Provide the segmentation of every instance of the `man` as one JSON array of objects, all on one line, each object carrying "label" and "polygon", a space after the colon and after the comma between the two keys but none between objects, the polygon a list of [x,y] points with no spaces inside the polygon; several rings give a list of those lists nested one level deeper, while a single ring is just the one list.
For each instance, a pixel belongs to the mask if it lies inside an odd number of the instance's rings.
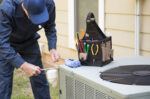
[{"label": "man", "polygon": [[41,60],[41,56],[37,39],[41,37],[36,33],[39,30],[43,27],[45,30],[46,36],[48,40],[48,43],[51,57],[54,62],[58,61],[59,59],[59,55],[57,51],[56,50],[56,43],[57,39],[56,39],[55,18],[55,5],[53,0],[3,0],[3,1],[0,7],[0,99],[10,99],[12,91],[12,84],[13,74],[14,68],[19,68],[27,74],[30,78],[30,80],[35,99],[50,99],[49,90],[49,86],[44,71],[41,71],[41,68],[43,68]]}]

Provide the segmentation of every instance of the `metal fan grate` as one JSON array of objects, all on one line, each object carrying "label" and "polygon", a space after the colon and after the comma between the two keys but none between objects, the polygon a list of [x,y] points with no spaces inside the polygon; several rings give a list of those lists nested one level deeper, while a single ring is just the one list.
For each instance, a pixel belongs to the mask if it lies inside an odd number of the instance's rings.
[{"label": "metal fan grate", "polygon": [[122,66],[115,68],[111,69],[101,73],[100,77],[104,80],[110,81],[111,82],[124,84],[133,85],[150,85],[150,65],[128,65],[126,66]]},{"label": "metal fan grate", "polygon": [[87,85],[85,85],[85,99],[94,99],[94,88],[91,87]]},{"label": "metal fan grate", "polygon": [[96,99],[107,99],[107,95],[97,90],[96,91]]},{"label": "metal fan grate", "polygon": [[83,83],[76,80],[75,81],[75,99],[84,99],[85,94],[84,93],[84,84]]},{"label": "metal fan grate", "polygon": [[110,96],[100,91],[95,89],[91,86],[87,84],[84,83],[78,79],[78,80],[75,79],[71,77],[67,76],[65,77],[66,81],[65,79],[66,83],[66,99],[116,99],[114,98],[113,98]]},{"label": "metal fan grate", "polygon": [[74,99],[74,79],[70,77],[66,76],[66,99]]},{"label": "metal fan grate", "polygon": [[108,96],[108,99],[116,99],[110,96]]}]

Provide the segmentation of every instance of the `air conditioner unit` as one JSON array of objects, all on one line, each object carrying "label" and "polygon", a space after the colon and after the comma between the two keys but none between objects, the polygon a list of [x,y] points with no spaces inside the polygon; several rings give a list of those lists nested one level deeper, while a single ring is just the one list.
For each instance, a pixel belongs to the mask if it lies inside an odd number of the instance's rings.
[{"label": "air conditioner unit", "polygon": [[148,58],[140,56],[134,56],[130,57],[127,57],[114,59],[114,61],[107,65],[103,67],[84,66],[77,68],[72,68],[65,66],[60,66],[59,71],[59,81],[60,95],[60,99],[150,99],[150,86],[146,85],[145,86],[141,85],[130,85],[113,83],[108,81],[102,80],[100,77],[100,72],[102,72],[119,66],[130,65],[137,65],[141,64],[146,65],[150,65],[150,58]]}]

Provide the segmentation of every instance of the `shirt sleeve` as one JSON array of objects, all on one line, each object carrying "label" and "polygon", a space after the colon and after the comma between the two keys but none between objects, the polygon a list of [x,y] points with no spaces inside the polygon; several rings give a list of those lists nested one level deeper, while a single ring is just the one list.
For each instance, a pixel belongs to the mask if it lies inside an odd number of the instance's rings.
[{"label": "shirt sleeve", "polygon": [[3,12],[5,11],[0,10],[0,54],[1,58],[7,61],[13,66],[17,68],[18,68],[24,63],[24,59],[22,59],[22,57],[17,53],[15,51],[13,48],[13,46],[12,48],[9,41],[9,37],[12,31],[11,23],[10,18],[6,13]]},{"label": "shirt sleeve", "polygon": [[56,49],[57,38],[56,34],[56,30],[55,25],[56,27],[55,20],[56,13],[55,10],[55,4],[53,0],[52,3],[52,4],[48,6],[49,18],[49,19],[46,23],[45,28],[44,26],[45,30],[46,36],[47,37],[49,50],[54,49]]}]

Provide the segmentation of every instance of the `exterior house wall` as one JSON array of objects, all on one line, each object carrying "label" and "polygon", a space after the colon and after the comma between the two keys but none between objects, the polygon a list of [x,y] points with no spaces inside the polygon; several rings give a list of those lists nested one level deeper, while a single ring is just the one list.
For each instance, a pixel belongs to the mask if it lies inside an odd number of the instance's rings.
[{"label": "exterior house wall", "polygon": [[[136,0],[105,0],[105,31],[106,33],[111,35],[113,40],[113,48],[115,51],[114,56],[117,57],[129,56],[134,55],[135,46],[134,48],[135,40],[135,14]],[[65,59],[70,58],[78,59],[77,58],[77,53],[74,49],[70,49],[69,47],[68,18],[68,0],[55,0],[56,8],[56,24],[58,40],[57,47],[58,50],[61,55],[61,57]],[[149,56],[150,58],[150,43],[149,45],[150,39],[150,27],[149,29],[150,23],[150,8],[149,3],[150,5],[150,0],[140,0],[142,1],[141,8],[141,15],[140,42],[140,54],[145,56]],[[39,40],[40,43],[44,45],[42,48],[43,49],[42,52],[47,54],[48,55],[49,54],[47,45],[47,41],[44,35],[43,31],[40,31],[41,38]]]},{"label": "exterior house wall", "polygon": [[[113,47],[115,51],[115,57],[129,56],[134,54],[135,46],[134,48],[135,40],[135,14],[136,0],[105,0],[105,31],[111,35],[113,39]],[[149,44],[150,40],[150,27],[149,29],[150,23],[150,6],[147,4],[150,4],[150,0],[141,0],[141,11],[140,36],[140,55],[149,56],[150,58],[150,48]]]},{"label": "exterior house wall", "polygon": [[106,33],[108,33],[112,36],[114,53],[115,57],[119,57],[124,56],[134,55],[134,44],[135,36],[134,38],[135,18],[135,8],[136,0],[105,0],[105,29]]}]

